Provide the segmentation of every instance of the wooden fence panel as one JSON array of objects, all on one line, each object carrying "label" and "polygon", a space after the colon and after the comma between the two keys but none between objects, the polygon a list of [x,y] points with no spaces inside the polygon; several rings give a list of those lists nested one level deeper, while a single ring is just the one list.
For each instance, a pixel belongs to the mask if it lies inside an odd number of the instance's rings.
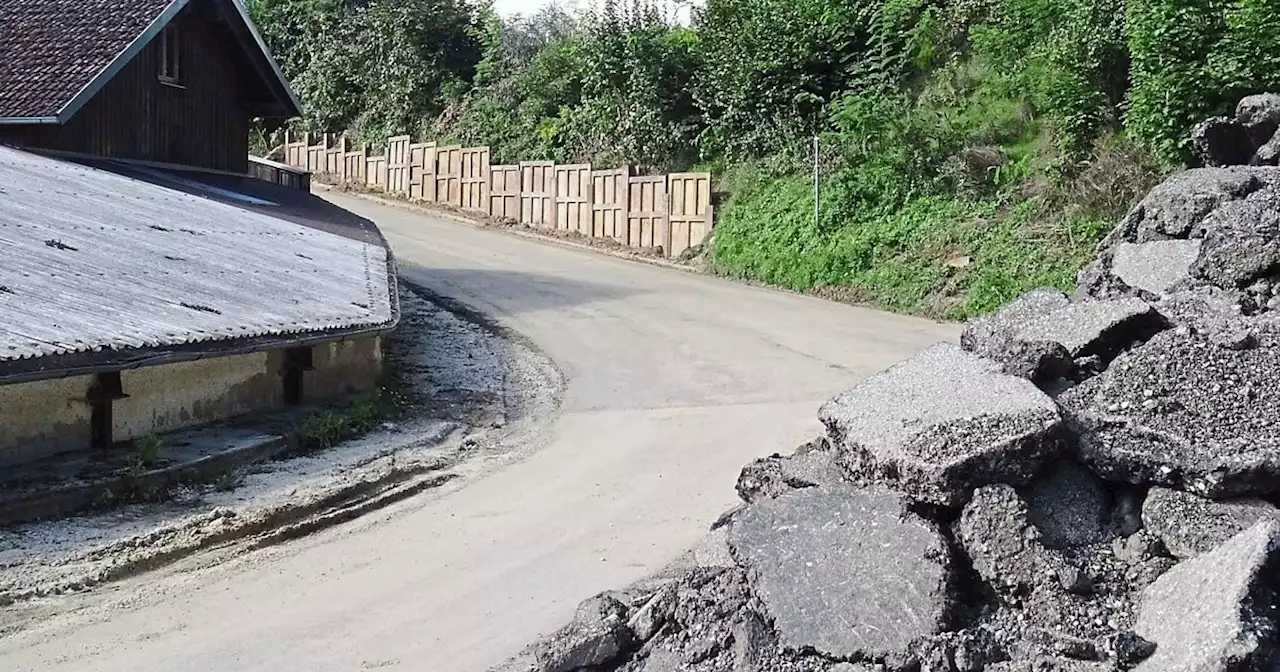
[{"label": "wooden fence panel", "polygon": [[489,214],[489,202],[488,197],[490,166],[489,162],[490,152],[489,146],[460,149],[460,160],[461,164],[459,180],[461,193],[460,200],[460,208],[466,211],[479,212]]},{"label": "wooden fence panel", "polygon": [[560,229],[575,231],[587,236],[591,236],[591,166],[587,164],[556,165],[554,169],[555,182],[556,226]]},{"label": "wooden fence panel", "polygon": [[711,177],[709,173],[675,173],[668,176],[670,239],[670,245],[666,252],[668,257],[677,257],[690,248],[700,244],[711,231],[713,220],[711,200]]},{"label": "wooden fence panel", "polygon": [[324,159],[323,173],[342,179],[345,162],[344,160],[347,148],[345,138],[339,138],[338,142],[333,146],[325,150]]},{"label": "wooden fence panel", "polygon": [[347,182],[358,184],[366,184],[366,175],[365,173],[367,164],[366,157],[367,147],[363,144],[359,150],[346,153],[345,158],[346,166],[344,174]]},{"label": "wooden fence panel", "polygon": [[591,208],[592,218],[590,236],[600,238],[611,238],[620,242],[626,242],[628,191],[628,183],[631,171],[629,167],[617,169],[591,172]]},{"label": "wooden fence panel", "polygon": [[325,158],[325,153],[328,147],[324,143],[307,147],[306,168],[313,173],[319,173],[323,171]]},{"label": "wooden fence panel", "polygon": [[293,140],[291,134],[286,131],[285,142],[285,163],[292,166],[305,169],[307,157],[307,149],[309,140],[305,133],[301,140]]},{"label": "wooden fence panel", "polygon": [[488,190],[489,206],[488,211],[491,217],[520,221],[521,191],[521,174],[519,165],[492,165],[489,170],[489,186]]},{"label": "wooden fence panel", "polygon": [[386,187],[387,192],[405,196],[409,196],[410,170],[411,164],[410,153],[411,138],[406,135],[389,138],[386,156]]},{"label": "wooden fence panel", "polygon": [[366,186],[379,189],[385,189],[386,185],[386,169],[387,165],[386,156],[376,156],[366,157],[366,163],[365,182]]},{"label": "wooden fence panel", "polygon": [[453,146],[437,147],[435,176],[436,182],[436,202],[456,206],[461,206],[461,146]]},{"label": "wooden fence panel", "polygon": [[520,222],[532,226],[543,228],[556,228],[555,182],[555,163],[548,161],[520,162]]},{"label": "wooden fence panel", "polygon": [[409,196],[410,200],[432,202],[436,201],[436,181],[435,177],[436,157],[436,150],[435,143],[421,143],[410,145]]},{"label": "wooden fence panel", "polygon": [[669,249],[670,230],[667,217],[667,180],[665,176],[629,177],[629,187],[627,211],[627,245],[634,247],[647,248],[662,247],[664,252]]}]

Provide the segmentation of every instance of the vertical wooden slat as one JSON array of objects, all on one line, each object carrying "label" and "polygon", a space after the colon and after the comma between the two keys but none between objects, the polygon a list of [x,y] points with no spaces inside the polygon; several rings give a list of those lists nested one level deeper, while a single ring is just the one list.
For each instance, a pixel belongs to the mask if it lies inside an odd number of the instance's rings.
[{"label": "vertical wooden slat", "polygon": [[410,171],[409,198],[415,201],[436,202],[436,185],[435,173],[436,163],[436,148],[435,143],[418,143],[410,146]]},{"label": "vertical wooden slat", "polygon": [[461,207],[461,155],[462,147],[457,145],[438,147],[436,151],[436,167],[435,171],[436,187],[436,202]]},{"label": "vertical wooden slat", "polygon": [[548,161],[529,161],[520,163],[520,223],[539,228],[556,228],[555,181],[555,163]]},{"label": "vertical wooden slat", "polygon": [[367,149],[367,143],[361,143],[359,150],[346,153],[346,159],[347,165],[346,170],[347,180],[354,184],[365,184],[366,180],[365,176]]},{"label": "vertical wooden slat", "polygon": [[407,197],[409,196],[410,171],[411,166],[410,155],[411,138],[406,135],[389,138],[386,156],[386,187],[387,192]]}]

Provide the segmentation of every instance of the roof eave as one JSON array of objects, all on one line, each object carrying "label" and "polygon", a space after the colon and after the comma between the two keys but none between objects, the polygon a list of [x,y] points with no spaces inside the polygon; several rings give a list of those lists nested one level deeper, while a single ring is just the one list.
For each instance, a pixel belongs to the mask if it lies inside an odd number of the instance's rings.
[{"label": "roof eave", "polygon": [[0,125],[56,125],[64,122],[56,116],[44,116],[42,117],[0,117]]},{"label": "roof eave", "polygon": [[234,7],[242,22],[265,61],[280,88],[284,99],[279,102],[285,103],[284,113],[275,115],[257,115],[263,117],[290,118],[302,115],[302,104],[265,42],[248,12],[247,8],[239,2],[231,0],[230,4]]}]

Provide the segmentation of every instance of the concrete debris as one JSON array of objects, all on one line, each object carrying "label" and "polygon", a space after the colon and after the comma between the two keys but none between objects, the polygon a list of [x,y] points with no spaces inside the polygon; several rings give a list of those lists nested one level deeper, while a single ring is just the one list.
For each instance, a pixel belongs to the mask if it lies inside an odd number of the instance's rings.
[{"label": "concrete debris", "polygon": [[1000,482],[1019,484],[1030,481],[1040,470],[1041,466],[1061,452],[1061,418],[1055,403],[1029,381],[1002,373],[999,365],[945,343],[928,349],[827,402],[818,413],[840,454],[842,466],[855,477],[892,485],[918,501],[949,506],[961,505],[975,487]]},{"label": "concrete debris", "polygon": [[1020,297],[1001,310],[973,321],[961,336],[962,348],[1003,364],[1006,373],[1041,382],[1070,376],[1077,360],[1094,357],[1093,367],[1102,367],[1124,348],[1148,338],[1165,327],[1165,320],[1151,305],[1137,298],[1123,298],[1111,301],[1085,300],[1072,302],[1058,290],[1038,289]]},{"label": "concrete debris", "polygon": [[1089,545],[1103,541],[1107,537],[1112,504],[1105,486],[1101,480],[1086,468],[1070,460],[1064,460],[1050,466],[1044,475],[1028,487],[1027,498],[1029,520],[1038,531],[1045,546],[1057,549]]},{"label": "concrete debris", "polygon": [[[743,505],[723,516],[671,580],[631,603],[589,602],[551,648],[561,670],[570,663],[601,672],[1268,672],[1280,661],[1275,605],[1280,578],[1280,465],[1280,167],[1225,165],[1179,172],[1151,191],[1104,240],[1071,297],[1055,289],[1037,289],[967,326],[959,346],[937,345],[829,400],[818,412],[827,434],[787,456],[775,455],[748,464],[737,483]],[[1207,163],[1246,164],[1280,131],[1280,96],[1268,94],[1243,100],[1234,119],[1219,118],[1197,127],[1196,143]]]},{"label": "concrete debris", "polygon": [[955,536],[970,559],[975,570],[989,586],[998,592],[1022,592],[1028,590],[1038,575],[1042,573],[1042,551],[1039,540],[1039,532],[1030,524],[1026,505],[1011,487],[1004,485],[994,485],[978,488],[964,509],[955,530]]},{"label": "concrete debris", "polygon": [[944,631],[951,602],[952,573],[949,549],[937,527],[907,510],[904,500],[888,491],[840,485],[799,491],[754,504],[734,524],[729,537],[735,555],[751,573],[753,590],[763,603],[785,648],[796,652],[811,651],[836,659],[879,659],[904,653],[915,640]]},{"label": "concrete debris", "polygon": [[1210,551],[1260,520],[1280,520],[1280,510],[1268,502],[1258,499],[1246,499],[1215,501],[1184,492],[1155,486],[1148,495],[1143,507],[1142,516],[1145,527],[1162,540],[1171,554],[1180,559],[1188,559]]},{"label": "concrete debris", "polygon": [[1175,174],[1153,189],[1125,219],[1113,237],[1120,237],[1115,242],[1144,243],[1161,240],[1194,238],[1193,232],[1209,214],[1225,203],[1242,199],[1267,184],[1256,169],[1235,166],[1224,168],[1204,168],[1188,170]]},{"label": "concrete debris", "polygon": [[1280,130],[1278,130],[1270,139],[1259,147],[1250,161],[1251,165],[1258,165],[1275,166],[1280,165]]},{"label": "concrete debris", "polygon": [[1254,193],[1244,200],[1225,204],[1206,217],[1202,225],[1205,230],[1205,236],[1200,253],[1193,267],[1194,275],[1220,287],[1244,287],[1255,280],[1280,273],[1280,190],[1266,189]]},{"label": "concrete debris", "polygon": [[1252,143],[1259,144],[1266,142],[1280,129],[1280,95],[1273,93],[1262,93],[1244,97],[1237,105],[1235,119],[1247,132]]},{"label": "concrete debris", "polygon": [[1259,670],[1273,648],[1272,639],[1275,633],[1274,592],[1280,555],[1280,522],[1262,521],[1240,533],[1213,551],[1182,563],[1167,572],[1144,591],[1135,633],[1156,644],[1155,652],[1134,668],[1140,672],[1158,672],[1178,670]]},{"label": "concrete debris", "polygon": [[737,483],[737,492],[744,502],[750,503],[762,497],[776,497],[792,490],[838,483],[844,480],[844,475],[836,463],[836,453],[823,441],[824,448],[814,448],[808,443],[791,456],[775,455],[757,460],[744,467]]},{"label": "concrete debris", "polygon": [[962,348],[1002,364],[1005,373],[1037,381],[1047,381],[1068,376],[1073,366],[1072,355],[1066,347],[1050,339],[1030,339],[1017,337],[1021,326],[1069,306],[1071,301],[1059,290],[1043,288],[1026,293],[995,313],[971,321],[962,335],[960,341]]}]

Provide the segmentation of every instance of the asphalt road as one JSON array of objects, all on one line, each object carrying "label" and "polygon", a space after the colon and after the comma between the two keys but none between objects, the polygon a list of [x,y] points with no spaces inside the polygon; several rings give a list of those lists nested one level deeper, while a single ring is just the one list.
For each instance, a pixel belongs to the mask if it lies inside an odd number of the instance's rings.
[{"label": "asphalt road", "polygon": [[820,431],[815,412],[822,401],[859,380],[934,342],[956,336],[958,328],[567,249],[335,194],[330,199],[377,222],[392,242],[405,278],[468,304],[528,337],[554,360],[567,381],[559,414],[545,418],[538,444],[524,459],[402,508],[375,523],[345,525],[219,566],[134,580],[103,592],[104,605],[59,618],[23,636],[0,642],[0,670],[210,670],[245,671],[398,669],[434,672],[480,672],[566,620],[579,600],[605,589],[620,587],[655,571],[695,543],[718,514],[736,503],[733,485],[742,465],[756,456],[791,450]]}]

